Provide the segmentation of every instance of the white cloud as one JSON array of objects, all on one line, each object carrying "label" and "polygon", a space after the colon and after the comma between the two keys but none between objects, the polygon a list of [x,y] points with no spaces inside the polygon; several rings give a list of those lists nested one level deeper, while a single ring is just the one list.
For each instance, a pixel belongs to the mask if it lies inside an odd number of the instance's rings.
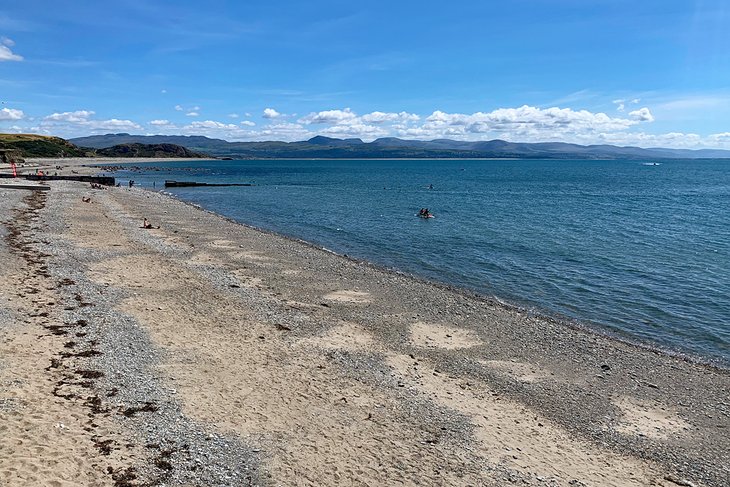
[{"label": "white cloud", "polygon": [[201,109],[201,107],[196,105],[191,108],[192,111],[200,111]]},{"label": "white cloud", "polygon": [[212,120],[206,120],[204,121],[194,121],[184,127],[176,128],[175,134],[192,135],[204,135],[216,138],[220,138],[231,141],[256,140],[262,140],[265,136],[258,132],[234,123],[228,123]]},{"label": "white cloud", "polygon": [[248,112],[247,112],[243,114],[245,115],[244,116],[248,118],[252,117],[252,114]]},{"label": "white cloud", "polygon": [[167,92],[167,90],[166,89],[162,89],[161,92],[162,94],[166,94]]},{"label": "white cloud", "polygon": [[265,108],[263,111],[263,118],[270,119],[274,119],[279,117],[283,114],[280,113],[276,110],[272,108]]},{"label": "white cloud", "polygon": [[192,128],[209,129],[219,129],[236,130],[240,127],[234,124],[227,124],[215,121],[209,120],[204,121],[197,121],[191,122],[188,127]]},{"label": "white cloud", "polygon": [[708,138],[710,145],[715,147],[726,148],[730,148],[730,132],[725,132],[723,133],[711,134]]},{"label": "white cloud", "polygon": [[76,134],[80,128],[86,131],[111,130],[142,130],[141,126],[133,121],[113,118],[105,120],[96,120],[91,118],[96,112],[89,110],[78,110],[71,112],[58,112],[44,117],[41,123],[41,128],[57,132]]},{"label": "white cloud", "polygon": [[[555,107],[542,108],[525,105],[517,108],[500,108],[489,112],[453,113],[437,110],[426,117],[404,111],[398,112],[373,111],[361,116],[349,108],[315,111],[299,119],[297,123],[279,122],[285,115],[270,107],[264,110],[263,116],[271,121],[257,130],[253,122],[246,120],[233,124],[210,121],[195,123],[185,126],[186,132],[204,131],[208,135],[231,140],[303,140],[317,134],[343,138],[357,137],[367,140],[388,136],[423,139],[449,138],[457,140],[488,140],[494,138],[525,142],[548,141],[561,141],[581,143],[602,143],[609,139],[619,142],[622,137],[611,137],[614,133],[631,134],[629,130],[640,124],[652,121],[653,117],[648,108],[642,108],[625,116],[613,117],[604,113]],[[649,138],[639,139],[622,135],[623,140],[649,143]],[[310,131],[312,126],[318,126],[316,130]]]},{"label": "white cloud", "polygon": [[305,140],[317,135],[305,129],[302,125],[298,123],[283,122],[266,126],[262,130],[252,133],[253,139],[251,140],[281,140],[288,141]]},{"label": "white cloud", "polygon": [[654,118],[648,108],[644,107],[637,110],[630,112],[629,115],[632,119],[637,120],[641,122],[653,122]]},{"label": "white cloud", "polygon": [[[605,113],[556,107],[542,108],[525,105],[513,108],[500,108],[487,112],[458,113],[436,110],[425,116],[404,111],[398,112],[372,111],[360,116],[350,109],[315,111],[303,117],[295,124],[293,114],[283,114],[270,107],[268,114],[277,116],[257,124],[250,120],[223,117],[225,121],[193,119],[184,125],[177,125],[165,119],[152,120],[144,124],[144,129],[134,121],[121,119],[95,120],[96,115],[92,109],[53,113],[45,117],[39,117],[40,123],[37,127],[26,126],[21,122],[7,130],[20,130],[64,136],[80,136],[92,133],[117,132],[143,133],[151,130],[160,133],[187,135],[202,135],[234,141],[280,140],[285,141],[305,140],[318,134],[342,138],[358,137],[366,141],[387,136],[427,140],[442,138],[466,141],[500,139],[517,142],[535,142],[558,141],[582,144],[604,144],[698,149],[706,147],[730,149],[730,132],[701,135],[693,133],[674,132],[654,134],[642,132],[655,118],[647,106],[613,116]],[[38,124],[21,111],[8,108],[0,110],[0,120],[22,120],[32,124]],[[624,101],[625,107],[631,107],[633,101]]]},{"label": "white cloud", "polygon": [[359,123],[354,124],[336,125],[320,130],[319,133],[324,135],[342,138],[356,138],[373,139],[389,135],[389,131],[384,127]]},{"label": "white cloud", "polygon": [[11,47],[15,47],[15,42],[7,37],[0,37],[0,62],[7,61],[21,61],[25,58],[12,52]]},{"label": "white cloud", "polygon": [[184,111],[184,108],[180,105],[175,105],[174,109],[177,111]]},{"label": "white cloud", "polygon": [[195,117],[199,116],[199,113],[195,111],[191,111],[191,112],[186,113],[186,116],[191,117]]},{"label": "white cloud", "polygon": [[7,61],[21,61],[24,59],[22,56],[14,54],[8,47],[0,45],[0,62]]},{"label": "white cloud", "polygon": [[300,123],[307,124],[341,124],[356,120],[357,116],[350,108],[346,108],[343,110],[329,110],[317,112],[313,112],[299,120]]},{"label": "white cloud", "polygon": [[566,136],[607,131],[624,130],[643,121],[650,121],[643,111],[641,116],[633,116],[629,119],[611,117],[603,113],[595,113],[584,110],[554,107],[545,109],[525,105],[518,108],[500,108],[487,113],[481,112],[470,114],[448,113],[437,110],[427,117],[425,123],[420,127],[422,136],[429,137],[449,136],[464,139],[474,139],[470,134],[490,134],[500,137],[510,136],[513,140],[521,138],[525,140],[543,139],[544,140],[565,138]]},{"label": "white cloud", "polygon": [[22,110],[6,108],[0,109],[0,120],[21,120],[26,116]]},{"label": "white cloud", "polygon": [[234,118],[239,118],[239,114],[235,113],[231,113],[227,115],[229,116],[227,117]]},{"label": "white cloud", "polygon": [[624,112],[627,104],[630,105],[635,105],[639,103],[640,102],[640,98],[634,98],[629,100],[623,99],[617,99],[612,101],[613,104],[617,105],[616,109],[620,112]]},{"label": "white cloud", "polygon": [[389,122],[394,122],[398,121],[403,122],[411,122],[420,121],[420,116],[403,111],[398,113],[386,113],[378,111],[374,111],[361,117],[362,122],[378,124]]},{"label": "white cloud", "polygon": [[77,110],[79,111],[56,113],[44,117],[44,120],[49,121],[80,123],[88,121],[89,118],[95,114],[95,111],[83,110]]},{"label": "white cloud", "polygon": [[129,120],[122,120],[112,118],[114,119],[102,120],[89,120],[84,124],[93,130],[142,130],[142,127],[136,123]]}]

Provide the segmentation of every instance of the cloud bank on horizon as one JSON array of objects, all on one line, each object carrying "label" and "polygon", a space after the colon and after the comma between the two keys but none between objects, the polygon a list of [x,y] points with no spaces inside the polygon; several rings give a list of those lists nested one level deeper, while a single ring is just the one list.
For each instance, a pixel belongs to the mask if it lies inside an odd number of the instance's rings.
[{"label": "cloud bank on horizon", "polygon": [[[126,0],[105,6],[84,0],[67,9],[49,1],[29,0],[0,6],[0,132],[29,132],[70,137],[113,132],[201,135],[235,141],[304,140],[316,135],[371,140],[382,137],[421,139],[541,141],[685,148],[730,148],[730,53],[730,31],[722,24],[730,10],[721,0],[691,4],[677,0],[634,2],[628,16],[624,0],[594,6],[561,1],[520,0],[503,6],[467,1],[456,10],[435,1],[389,3],[377,0],[367,5],[347,5],[328,0],[316,0],[306,5],[289,0],[275,6],[256,0],[243,5],[204,7],[191,0],[148,3]],[[57,38],[72,30],[77,34],[57,43]]]},{"label": "cloud bank on horizon", "polygon": [[[524,105],[516,108],[500,108],[492,111],[467,114],[446,112],[437,110],[426,116],[405,112],[386,112],[376,111],[360,115],[349,108],[312,112],[304,116],[287,115],[267,106],[261,114],[262,123],[246,120],[234,123],[207,119],[176,123],[168,119],[156,119],[143,122],[116,118],[100,119],[93,110],[78,110],[71,112],[57,112],[38,118],[26,117],[21,110],[3,108],[0,112],[0,121],[14,121],[14,125],[9,128],[11,132],[26,132],[71,137],[95,134],[126,132],[150,135],[201,135],[233,141],[254,141],[267,140],[298,141],[321,135],[337,138],[358,138],[368,141],[383,137],[395,137],[420,140],[447,139],[468,141],[498,139],[518,142],[560,141],[584,144],[602,144],[696,148],[705,147],[730,148],[730,132],[711,134],[704,138],[697,134],[676,132],[659,134],[652,134],[631,129],[655,121],[648,107],[637,108],[621,116],[612,117],[604,113],[555,107],[543,108]],[[35,123],[25,128],[16,123],[27,119]],[[200,117],[197,112],[186,112],[185,117]]]}]

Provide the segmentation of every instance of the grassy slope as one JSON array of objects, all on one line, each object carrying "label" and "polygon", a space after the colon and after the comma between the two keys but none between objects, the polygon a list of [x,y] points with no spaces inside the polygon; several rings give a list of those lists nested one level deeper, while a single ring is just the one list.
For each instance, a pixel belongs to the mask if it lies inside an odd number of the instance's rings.
[{"label": "grassy slope", "polygon": [[125,144],[101,150],[76,146],[63,138],[30,134],[0,134],[0,149],[13,149],[12,157],[17,159],[18,157],[25,158],[43,157],[48,158],[73,157],[91,157],[95,156],[114,157],[210,157],[205,154],[193,151],[181,146],[169,144]]},{"label": "grassy slope", "polygon": [[20,153],[21,157],[82,157],[90,155],[90,151],[76,146],[61,138],[31,134],[0,134],[0,148],[5,149],[14,149]]}]

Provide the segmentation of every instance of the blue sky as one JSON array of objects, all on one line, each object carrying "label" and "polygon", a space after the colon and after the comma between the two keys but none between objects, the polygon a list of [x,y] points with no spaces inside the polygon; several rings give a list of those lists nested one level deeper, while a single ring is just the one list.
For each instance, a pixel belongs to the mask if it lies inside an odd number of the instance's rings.
[{"label": "blue sky", "polygon": [[112,132],[207,135],[232,140],[302,140],[317,134],[368,139],[386,136],[420,139],[447,138],[466,140],[559,141],[643,146],[730,148],[730,2],[719,0],[633,0],[387,1],[351,2],[312,0],[303,1],[66,1],[4,0],[0,6],[0,132],[34,132],[69,137]]}]

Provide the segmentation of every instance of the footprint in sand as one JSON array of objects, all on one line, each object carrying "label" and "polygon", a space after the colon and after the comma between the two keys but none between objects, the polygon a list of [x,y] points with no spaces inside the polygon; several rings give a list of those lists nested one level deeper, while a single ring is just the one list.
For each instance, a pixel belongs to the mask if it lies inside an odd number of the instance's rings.
[{"label": "footprint in sand", "polygon": [[338,290],[324,295],[324,299],[345,303],[362,304],[370,303],[371,301],[369,293],[365,292],[350,290]]},{"label": "footprint in sand", "polygon": [[410,326],[410,340],[417,346],[427,348],[440,348],[450,350],[468,348],[484,344],[473,332],[459,328],[438,324],[420,322],[416,322]]},{"label": "footprint in sand", "polygon": [[644,436],[656,439],[663,439],[682,434],[687,434],[691,425],[681,418],[676,411],[630,397],[623,397],[613,402],[619,408],[622,414],[620,421],[615,430],[625,435],[634,436]]}]

